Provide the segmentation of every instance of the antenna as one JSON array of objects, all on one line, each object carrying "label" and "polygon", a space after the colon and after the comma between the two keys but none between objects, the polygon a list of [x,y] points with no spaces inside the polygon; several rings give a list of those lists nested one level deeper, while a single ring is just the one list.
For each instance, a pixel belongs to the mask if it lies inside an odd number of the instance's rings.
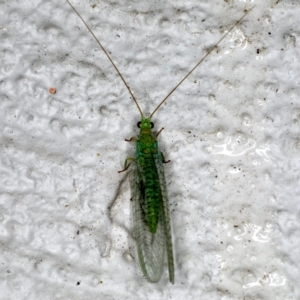
[{"label": "antenna", "polygon": [[247,11],[245,13],[239,20],[235,22],[235,24],[231,26],[231,27],[226,34],[222,36],[220,40],[211,48],[203,58],[201,58],[199,62],[184,76],[181,80],[167,95],[160,103],[151,114],[149,118],[151,119],[154,114],[169,97],[185,80],[211,53],[226,37],[243,19],[254,7],[256,5],[254,5]]},{"label": "antenna", "polygon": [[[254,4],[249,10],[245,12],[243,16],[237,21],[231,27],[219,40],[200,60],[180,81],[167,95],[159,104],[151,114],[149,118],[151,119],[152,117],[162,105],[173,93],[187,78],[211,53],[227,36],[243,19],[255,6]],[[128,90],[140,113],[141,117],[144,117],[141,109],[129,86],[125,80],[110,56],[103,46],[102,45],[91,29],[87,24],[85,21],[70,2],[69,0],[66,0],[71,7],[81,20],[88,30],[92,35],[109,60],[122,80],[127,89]]]},{"label": "antenna", "polygon": [[77,11],[73,5],[68,1],[70,0],[66,0],[71,7],[78,16],[82,21],[86,27],[92,35],[105,54],[117,72],[122,80],[124,84],[128,90],[134,101],[141,115],[142,118],[143,116],[143,114],[141,109],[136,99],[130,89],[130,88],[120,72],[117,67],[114,63],[112,59],[108,53],[102,45],[91,29],[84,20],[81,16]]}]

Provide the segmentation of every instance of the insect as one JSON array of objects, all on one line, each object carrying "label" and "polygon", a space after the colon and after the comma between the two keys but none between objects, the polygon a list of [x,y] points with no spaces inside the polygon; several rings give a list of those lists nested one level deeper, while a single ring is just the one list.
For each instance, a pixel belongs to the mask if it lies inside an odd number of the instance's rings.
[{"label": "insect", "polygon": [[123,82],[136,105],[141,115],[141,121],[137,124],[140,130],[139,136],[125,141],[134,141],[136,144],[136,152],[134,158],[127,158],[124,165],[124,170],[118,172],[126,171],[130,166],[130,178],[132,194],[134,234],[137,244],[137,251],[141,270],[148,281],[154,283],[159,281],[162,275],[164,268],[165,259],[166,255],[170,282],[174,284],[175,278],[174,263],[168,200],[163,165],[166,162],[163,155],[158,146],[157,138],[163,128],[155,134],[151,131],[154,125],[151,121],[152,117],[161,106],[170,96],[185,80],[209,55],[244,17],[253,7],[242,16],[205,55],[182,79],[167,95],[152,112],[149,117],[145,117],[137,101],[125,80],[110,56],[84,20],[71,3],[67,0],[69,4],[90,32],[113,66]]}]

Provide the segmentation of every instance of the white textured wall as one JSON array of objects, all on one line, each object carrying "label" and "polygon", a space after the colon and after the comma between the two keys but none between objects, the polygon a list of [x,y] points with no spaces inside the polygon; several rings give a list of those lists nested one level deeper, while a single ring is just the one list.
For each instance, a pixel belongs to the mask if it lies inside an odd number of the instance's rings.
[{"label": "white textured wall", "polygon": [[[126,157],[133,155],[134,148],[123,140],[137,134],[138,112],[123,84],[97,44],[66,2],[61,0],[12,1],[0,1],[0,126],[1,132],[0,175],[0,299],[154,299],[291,300],[300,299],[300,199],[299,176],[300,160],[300,63],[299,59],[300,31],[298,1],[220,1],[170,1],[97,1],[72,1],[113,57],[145,112],[149,113],[203,55],[243,13],[244,9],[256,4],[255,8],[206,61],[181,86],[153,118],[157,128],[166,127],[158,139],[162,150],[171,162],[165,166],[169,194],[176,262],[175,286],[168,283],[167,273],[158,284],[150,284],[143,277],[136,262],[133,240],[130,233],[130,191],[125,173],[118,174]],[[56,95],[48,92],[51,86],[57,89]]]}]

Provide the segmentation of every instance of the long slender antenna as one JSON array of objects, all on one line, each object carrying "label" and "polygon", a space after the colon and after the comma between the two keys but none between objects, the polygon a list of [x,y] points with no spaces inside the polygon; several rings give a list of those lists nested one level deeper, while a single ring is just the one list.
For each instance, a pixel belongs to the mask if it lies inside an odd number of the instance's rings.
[{"label": "long slender antenna", "polygon": [[71,7],[78,16],[82,21],[86,27],[92,35],[105,54],[117,72],[128,90],[134,101],[141,115],[142,118],[143,116],[143,114],[141,108],[140,108],[136,99],[130,89],[130,88],[120,72],[108,53],[102,45],[98,39],[90,28],[81,16],[77,11],[73,5],[68,1],[70,0],[66,0]]},{"label": "long slender antenna", "polygon": [[254,7],[256,5],[254,5],[247,11],[245,13],[238,21],[236,21],[234,25],[232,25],[228,32],[214,45],[200,61],[184,76],[181,80],[167,95],[160,103],[151,114],[149,118],[151,119],[154,114],[169,97],[185,80],[211,53],[226,37],[243,19]]}]

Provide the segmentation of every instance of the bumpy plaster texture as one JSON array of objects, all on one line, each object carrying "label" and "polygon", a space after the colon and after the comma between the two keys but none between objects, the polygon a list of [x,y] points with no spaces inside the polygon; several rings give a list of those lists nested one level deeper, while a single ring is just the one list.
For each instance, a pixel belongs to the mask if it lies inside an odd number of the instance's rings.
[{"label": "bumpy plaster texture", "polygon": [[66,1],[51,0],[17,1],[0,1],[0,132],[0,299],[130,299],[291,300],[300,299],[299,279],[300,275],[300,188],[300,93],[299,82],[300,8],[297,1],[173,1],[97,1],[72,1],[108,51],[124,76],[146,115],[151,112],[159,102],[243,13],[245,9],[257,4],[240,25],[235,28],[210,56],[178,89],[154,116],[155,128],[166,128],[159,137],[160,148],[171,162],[165,166],[170,203],[176,264],[175,285],[170,284],[166,274],[158,284],[151,284],[144,279],[138,266],[131,229],[130,192],[126,173],[118,174],[126,157],[133,155],[134,148],[123,139],[136,135],[139,114],[126,89],[108,60]]}]

